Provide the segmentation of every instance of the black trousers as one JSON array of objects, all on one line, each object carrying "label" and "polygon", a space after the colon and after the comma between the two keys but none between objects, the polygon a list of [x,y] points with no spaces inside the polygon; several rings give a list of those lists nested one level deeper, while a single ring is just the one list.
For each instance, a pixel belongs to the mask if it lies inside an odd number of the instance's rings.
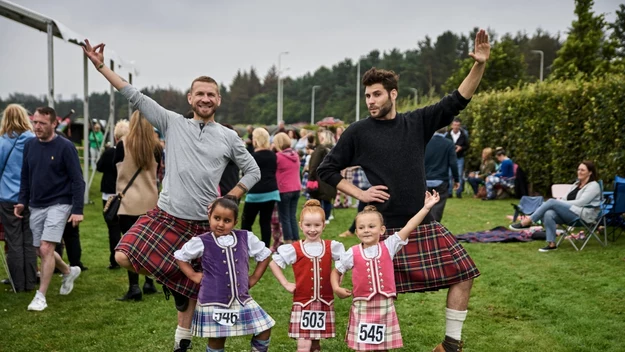
[{"label": "black trousers", "polygon": [[259,219],[259,223],[261,231],[261,238],[267,248],[270,248],[271,234],[271,218],[275,203],[275,201],[267,201],[269,202],[253,203],[245,202],[242,217],[242,224],[241,228],[245,230],[251,231],[257,215],[260,213]]},{"label": "black trousers", "polygon": [[444,181],[438,186],[433,188],[428,186],[428,191],[431,192],[435,190],[439,193],[440,197],[440,201],[431,208],[430,213],[437,222],[441,222],[443,214],[447,199],[449,196],[448,189],[450,184],[446,181]]},{"label": "black trousers", "polygon": [[[2,202],[0,205],[0,220],[4,226],[5,236],[5,240],[7,247],[7,262],[11,276],[17,292],[28,291],[35,289],[37,268],[37,260],[36,249],[33,245],[33,238],[29,223],[30,212],[26,206],[22,214],[23,218],[17,218],[14,214],[14,207],[15,203]],[[0,248],[1,251],[5,248]]]},{"label": "black trousers", "polygon": [[[117,266],[114,256],[115,252],[115,248],[120,241],[121,233],[119,222],[117,219],[114,221],[109,221],[111,222],[105,220],[108,230],[109,248],[110,252],[109,261],[112,266]],[[106,203],[106,200],[103,200],[103,207]]]},{"label": "black trousers", "polygon": [[70,266],[78,266],[83,268],[83,264],[81,261],[81,256],[82,252],[80,240],[79,226],[73,227],[71,223],[66,223],[63,235],[63,241],[57,245],[55,249],[58,254],[62,257],[63,255],[63,248],[67,249],[67,256]]},{"label": "black trousers", "polygon": [[[367,203],[360,201],[358,201],[357,212],[359,213],[364,210],[364,209],[367,204]],[[356,224],[354,219],[351,226],[350,225],[349,231],[353,234],[355,234]]]}]

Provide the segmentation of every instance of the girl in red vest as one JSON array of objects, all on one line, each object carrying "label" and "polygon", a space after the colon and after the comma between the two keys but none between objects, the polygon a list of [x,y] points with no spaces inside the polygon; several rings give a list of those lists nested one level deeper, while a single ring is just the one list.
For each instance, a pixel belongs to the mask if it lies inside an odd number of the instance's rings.
[{"label": "girl in red vest", "polygon": [[[396,293],[393,266],[393,257],[407,242],[410,232],[417,228],[431,209],[440,199],[439,194],[434,190],[433,193],[426,192],[424,206],[401,230],[380,243],[380,235],[386,232],[382,215],[378,212],[374,206],[367,206],[356,217],[356,234],[362,243],[347,250],[341,257],[331,275],[331,282],[334,292],[342,299],[353,295],[353,302],[351,307],[346,339],[349,348],[359,351],[382,350],[401,348],[403,343],[394,304]],[[339,278],[349,269],[353,270],[352,277],[353,291],[340,287]]]},{"label": "girl in red vest", "polygon": [[[305,236],[305,240],[280,246],[274,255],[270,267],[273,273],[285,289],[294,295],[289,328],[289,337],[297,339],[297,351],[304,352],[321,351],[319,339],[335,338],[335,318],[333,301],[334,297],[332,287],[330,283],[330,274],[332,270],[332,260],[337,261],[345,251],[343,244],[336,241],[322,240],[321,236],[325,226],[325,214],[318,200],[313,199],[306,202],[301,212],[299,226]],[[288,282],[282,271],[288,265],[292,265],[296,283]]]}]

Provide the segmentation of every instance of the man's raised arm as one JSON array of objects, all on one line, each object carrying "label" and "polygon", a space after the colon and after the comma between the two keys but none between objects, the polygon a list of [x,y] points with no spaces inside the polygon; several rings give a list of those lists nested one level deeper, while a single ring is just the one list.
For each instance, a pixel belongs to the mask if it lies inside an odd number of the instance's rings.
[{"label": "man's raised arm", "polygon": [[481,80],[485,70],[486,62],[489,58],[490,54],[490,47],[488,35],[482,28],[476,35],[474,52],[469,54],[475,61],[475,62],[470,72],[458,88],[459,93],[466,99],[470,99],[475,92]]},{"label": "man's raised arm", "polygon": [[83,50],[85,54],[94,65],[96,68],[118,91],[130,84],[122,78],[113,71],[106,65],[104,63],[104,55],[103,55],[105,44],[101,43],[93,47],[91,45],[87,39],[85,39],[85,45],[83,46]]}]

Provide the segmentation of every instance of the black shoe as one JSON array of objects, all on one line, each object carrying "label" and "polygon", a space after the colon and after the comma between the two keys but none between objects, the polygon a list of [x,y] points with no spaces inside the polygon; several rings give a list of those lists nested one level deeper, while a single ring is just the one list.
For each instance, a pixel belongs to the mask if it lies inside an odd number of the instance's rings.
[{"label": "black shoe", "polygon": [[509,225],[509,229],[515,231],[521,231],[530,227],[530,225],[524,226],[521,222],[517,222],[519,223],[516,223]]},{"label": "black shoe", "polygon": [[11,284],[11,282],[7,277],[5,280],[4,278],[1,282],[2,284],[9,285]]},{"label": "black shoe", "polygon": [[126,301],[131,300],[138,301],[142,300],[142,293],[138,285],[132,285],[129,289],[127,293],[123,296],[119,298],[116,299],[119,301]]},{"label": "black shoe", "polygon": [[151,281],[147,281],[147,279],[143,286],[143,294],[149,295],[158,293],[158,292],[153,282]]},{"label": "black shoe", "polygon": [[187,339],[182,339],[179,343],[177,348],[174,349],[174,352],[186,352],[191,349],[191,340]]},{"label": "black shoe", "polygon": [[544,247],[539,249],[539,252],[547,252],[557,250],[558,247],[556,246],[552,246],[554,247],[547,245],[549,246]]},{"label": "black shoe", "polygon": [[116,264],[110,264],[107,268],[107,269],[112,270],[120,269],[121,268],[120,265]]},{"label": "black shoe", "polygon": [[83,272],[89,270],[89,268],[85,266],[80,265],[79,267],[81,268],[81,272]]},{"label": "black shoe", "polygon": [[462,198],[462,194],[461,193],[457,193],[456,196],[456,198],[461,199]]}]

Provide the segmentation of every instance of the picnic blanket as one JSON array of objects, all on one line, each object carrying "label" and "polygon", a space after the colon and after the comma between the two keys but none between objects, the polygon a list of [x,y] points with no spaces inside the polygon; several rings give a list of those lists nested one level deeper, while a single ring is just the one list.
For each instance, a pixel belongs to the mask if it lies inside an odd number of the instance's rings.
[{"label": "picnic blanket", "polygon": [[478,242],[486,243],[497,242],[528,242],[533,240],[532,234],[529,230],[521,231],[513,231],[503,226],[499,226],[490,230],[477,232],[469,232],[464,234],[456,235],[457,240],[471,243]]}]

